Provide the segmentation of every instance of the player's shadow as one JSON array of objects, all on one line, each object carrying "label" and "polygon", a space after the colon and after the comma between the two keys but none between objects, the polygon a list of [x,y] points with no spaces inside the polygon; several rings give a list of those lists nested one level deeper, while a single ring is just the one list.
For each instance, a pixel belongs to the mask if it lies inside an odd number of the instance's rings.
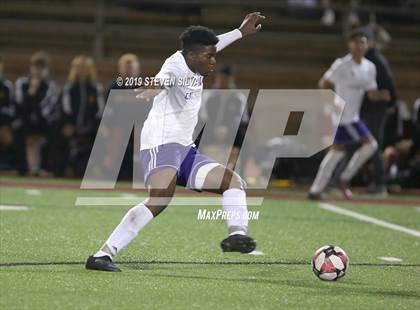
[{"label": "player's shadow", "polygon": [[[361,283],[353,281],[342,281],[338,283],[334,282],[324,282],[320,283],[316,279],[313,281],[304,281],[285,279],[274,279],[260,278],[253,276],[238,278],[234,278],[214,276],[182,275],[158,273],[153,272],[149,274],[143,274],[143,276],[195,280],[211,280],[233,282],[240,282],[264,284],[272,284],[281,286],[285,286],[325,290],[326,294],[343,295],[355,294],[368,295],[374,295],[411,298],[420,299],[420,296],[418,292],[408,292],[397,290],[393,290],[379,289],[371,287],[367,287]],[[156,268],[149,268],[149,270],[153,269],[156,270]],[[356,285],[361,287],[360,288],[354,287]]]}]

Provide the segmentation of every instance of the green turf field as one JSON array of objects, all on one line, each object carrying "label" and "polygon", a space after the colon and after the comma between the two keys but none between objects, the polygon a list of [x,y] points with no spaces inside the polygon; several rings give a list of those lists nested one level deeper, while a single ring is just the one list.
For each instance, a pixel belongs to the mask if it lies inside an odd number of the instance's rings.
[{"label": "green turf field", "polygon": [[[90,207],[74,206],[77,196],[121,196],[120,192],[91,192],[66,189],[42,189],[38,192],[6,186],[1,189],[0,205],[15,204],[29,206],[28,211],[0,211],[0,309],[266,309],[294,308],[307,309],[358,308],[369,309],[420,309],[420,238],[318,208],[317,203],[304,201],[266,200],[262,207],[250,207],[250,210],[260,210],[260,219],[250,222],[249,234],[258,241],[257,249],[266,255],[221,254],[219,243],[226,235],[225,221],[197,221],[198,206],[171,206],[146,228],[135,241],[118,256],[123,273],[104,273],[84,270],[82,262],[100,246],[130,206],[100,206]],[[311,271],[310,259],[314,251],[323,244],[335,244],[345,248],[350,258],[350,267],[346,276],[338,282],[324,282],[317,279]],[[334,205],[414,230],[420,230],[420,208],[410,206],[338,203]],[[399,257],[402,262],[386,262],[377,257]],[[36,263],[40,264],[9,265],[5,263]],[[217,207],[205,207],[213,210]]]}]

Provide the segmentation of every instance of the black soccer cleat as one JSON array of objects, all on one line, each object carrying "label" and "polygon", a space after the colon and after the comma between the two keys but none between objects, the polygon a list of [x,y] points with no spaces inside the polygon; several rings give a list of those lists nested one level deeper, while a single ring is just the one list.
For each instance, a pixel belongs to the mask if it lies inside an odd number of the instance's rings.
[{"label": "black soccer cleat", "polygon": [[86,262],[85,267],[86,269],[93,270],[103,271],[112,272],[121,272],[121,271],[112,261],[108,256],[104,256],[100,257],[89,256]]},{"label": "black soccer cleat", "polygon": [[234,235],[232,235],[225,239],[221,242],[221,247],[223,252],[232,252],[249,253],[256,249],[256,241],[248,236],[237,234]]}]

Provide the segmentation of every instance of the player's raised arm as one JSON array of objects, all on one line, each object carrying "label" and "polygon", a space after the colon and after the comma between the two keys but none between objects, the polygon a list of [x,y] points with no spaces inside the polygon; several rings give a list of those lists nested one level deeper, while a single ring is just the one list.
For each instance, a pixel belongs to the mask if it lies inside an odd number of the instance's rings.
[{"label": "player's raised arm", "polygon": [[226,33],[222,34],[218,36],[219,41],[216,46],[217,53],[223,49],[235,41],[245,36],[257,33],[262,28],[261,21],[266,18],[259,12],[254,12],[247,15],[246,16],[243,21],[239,28]]},{"label": "player's raised arm", "polygon": [[136,96],[137,99],[143,99],[147,101],[149,101],[159,94],[159,93],[165,89],[164,86],[158,85],[151,85],[153,86],[141,87],[133,90],[137,93],[138,93]]},{"label": "player's raised arm", "polygon": [[180,74],[177,74],[177,68],[170,64],[165,63],[155,77],[147,79],[145,79],[143,84],[141,87],[134,90],[137,93],[136,98],[141,99],[148,101],[152,100],[156,96],[161,92],[166,89],[168,89],[174,85],[176,76]]}]

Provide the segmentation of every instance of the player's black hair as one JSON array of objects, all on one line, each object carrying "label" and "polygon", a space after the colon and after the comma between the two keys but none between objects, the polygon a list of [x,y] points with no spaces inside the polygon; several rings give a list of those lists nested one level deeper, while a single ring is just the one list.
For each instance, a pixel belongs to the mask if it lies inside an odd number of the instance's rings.
[{"label": "player's black hair", "polygon": [[351,41],[359,37],[366,37],[368,40],[369,36],[365,28],[359,27],[361,28],[356,28],[351,31],[348,35],[347,37],[347,41]]},{"label": "player's black hair", "polygon": [[196,51],[202,47],[207,46],[216,45],[219,40],[213,30],[203,26],[198,25],[194,25],[188,27],[180,36],[182,50],[187,52],[190,51]]}]

